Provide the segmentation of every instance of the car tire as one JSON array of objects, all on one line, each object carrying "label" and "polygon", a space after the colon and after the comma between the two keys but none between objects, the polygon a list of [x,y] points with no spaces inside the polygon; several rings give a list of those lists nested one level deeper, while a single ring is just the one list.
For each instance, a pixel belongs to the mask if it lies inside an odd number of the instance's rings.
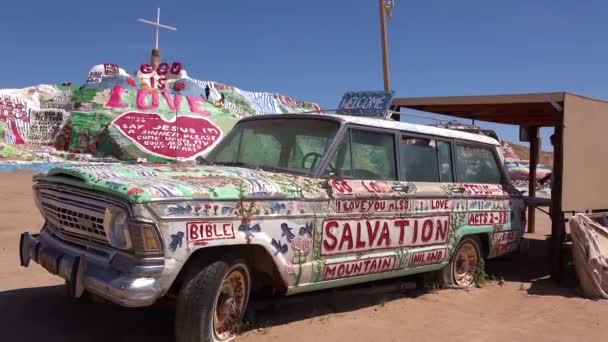
[{"label": "car tire", "polygon": [[479,262],[482,257],[480,246],[480,240],[476,237],[468,237],[459,242],[453,254],[450,262],[441,272],[441,282],[443,287],[454,288],[469,288],[475,285],[475,276]]},{"label": "car tire", "polygon": [[234,339],[234,332],[242,318],[248,302],[251,285],[250,269],[244,259],[226,259],[210,263],[183,284],[177,302],[175,325],[176,342],[229,341]]}]

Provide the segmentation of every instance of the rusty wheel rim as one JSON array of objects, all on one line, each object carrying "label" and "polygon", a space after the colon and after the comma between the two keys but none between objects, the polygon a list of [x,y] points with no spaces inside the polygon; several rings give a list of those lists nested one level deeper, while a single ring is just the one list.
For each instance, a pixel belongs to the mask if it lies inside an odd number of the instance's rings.
[{"label": "rusty wheel rim", "polygon": [[453,277],[456,284],[460,287],[469,287],[474,285],[475,281],[475,275],[479,259],[478,253],[476,248],[471,242],[465,242],[459,248],[455,256],[453,270]]},{"label": "rusty wheel rim", "polygon": [[213,330],[215,337],[218,341],[228,341],[234,338],[235,328],[240,321],[243,315],[247,301],[248,291],[248,277],[247,272],[241,265],[235,265],[230,269],[219,288],[213,312]]}]

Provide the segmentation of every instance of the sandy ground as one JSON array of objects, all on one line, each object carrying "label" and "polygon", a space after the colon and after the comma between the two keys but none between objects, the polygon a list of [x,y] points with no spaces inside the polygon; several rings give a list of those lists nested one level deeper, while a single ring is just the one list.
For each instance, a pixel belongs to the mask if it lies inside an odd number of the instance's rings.
[{"label": "sandy ground", "polygon": [[[608,336],[608,303],[579,298],[575,290],[558,287],[546,278],[546,261],[548,221],[542,213],[539,217],[539,234],[527,237],[532,239],[531,248],[524,256],[487,263],[490,273],[505,280],[503,286],[495,282],[481,288],[470,290],[444,290],[433,293],[412,292],[401,294],[331,296],[332,300],[327,300],[329,292],[318,295],[304,295],[296,297],[301,302],[281,301],[273,308],[255,312],[256,326],[238,337],[237,341],[373,341],[441,341],[602,341]],[[19,267],[18,250],[19,233],[24,230],[37,231],[42,222],[31,197],[31,175],[24,173],[0,173],[0,341],[105,341],[171,341],[173,334],[172,309],[162,306],[139,309],[131,309],[83,300],[77,301],[66,297],[62,279],[49,274],[36,264],[27,269]]]}]

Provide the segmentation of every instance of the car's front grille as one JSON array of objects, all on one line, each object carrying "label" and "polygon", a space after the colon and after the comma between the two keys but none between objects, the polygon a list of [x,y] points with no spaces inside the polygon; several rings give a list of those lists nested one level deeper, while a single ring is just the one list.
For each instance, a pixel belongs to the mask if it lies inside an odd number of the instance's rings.
[{"label": "car's front grille", "polygon": [[55,203],[43,202],[41,204],[45,212],[46,219],[55,227],[66,233],[70,233],[80,235],[85,235],[90,237],[97,238],[107,241],[107,239],[103,225],[103,214],[100,218],[97,213],[87,213],[80,211],[80,212],[73,210],[68,207]]},{"label": "car's front grille", "polygon": [[61,232],[67,235],[104,244],[109,244],[103,223],[106,208],[113,205],[109,202],[104,201],[96,198],[91,198],[49,189],[37,189],[39,202],[43,214],[48,223]]}]

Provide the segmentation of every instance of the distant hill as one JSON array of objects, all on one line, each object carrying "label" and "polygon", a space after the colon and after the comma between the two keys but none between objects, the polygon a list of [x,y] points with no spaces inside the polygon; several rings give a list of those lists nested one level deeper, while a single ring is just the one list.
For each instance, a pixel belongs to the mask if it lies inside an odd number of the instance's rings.
[{"label": "distant hill", "polygon": [[[525,160],[529,160],[530,154],[530,148],[510,142],[509,143],[513,151],[520,159]],[[553,163],[553,152],[541,151],[539,161],[539,163],[548,167],[552,169]]]}]

